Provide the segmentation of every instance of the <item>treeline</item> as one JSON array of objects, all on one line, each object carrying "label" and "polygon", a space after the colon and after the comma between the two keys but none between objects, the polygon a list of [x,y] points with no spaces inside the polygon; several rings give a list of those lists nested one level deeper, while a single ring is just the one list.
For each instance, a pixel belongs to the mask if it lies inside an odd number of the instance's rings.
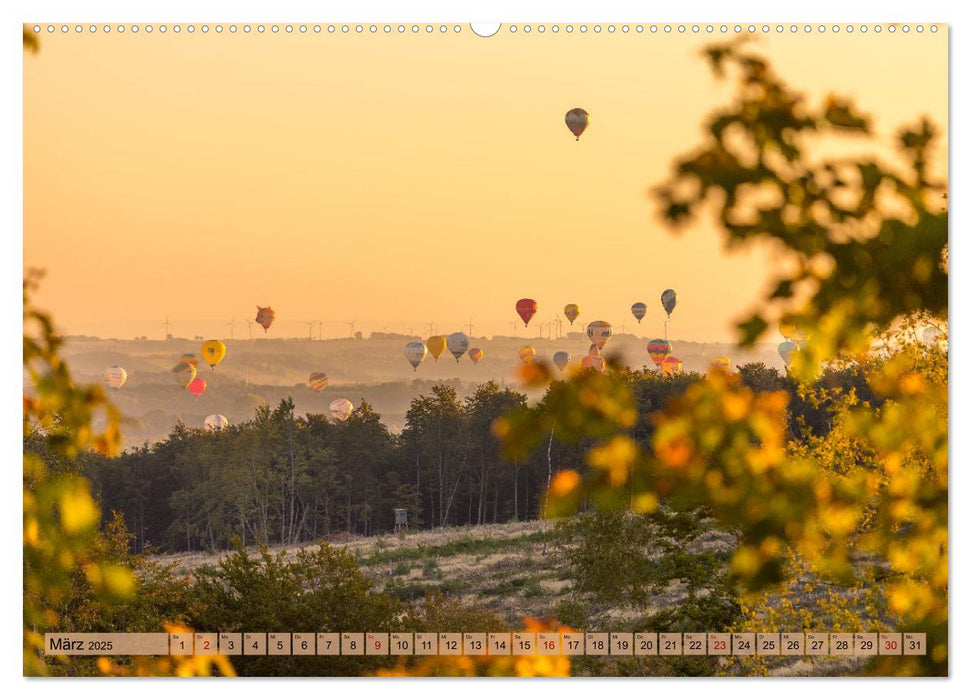
[{"label": "treeline", "polygon": [[[369,535],[394,529],[394,508],[407,509],[409,529],[525,520],[540,517],[548,475],[566,468],[582,468],[585,444],[562,444],[553,433],[542,448],[522,462],[505,462],[490,427],[497,417],[526,406],[526,395],[492,382],[480,385],[462,400],[454,387],[439,385],[412,400],[401,435],[392,434],[371,407],[364,401],[344,423],[319,414],[295,415],[293,400],[283,400],[274,408],[260,405],[252,419],[214,433],[177,425],[165,440],[125,452],[114,460],[86,457],[83,467],[108,519],[113,511],[121,514],[133,536],[136,551],[151,547],[169,551],[228,549],[236,536],[245,544],[288,544],[343,534]],[[829,401],[802,401],[789,378],[758,363],[741,368],[742,380],[757,391],[784,390],[790,393],[790,428],[795,439],[824,434],[830,429],[830,405],[851,390],[864,400],[874,400],[862,376],[854,369],[828,372],[820,381],[831,389]],[[648,371],[623,371],[637,398],[640,416],[631,434],[637,441],[648,441],[652,432],[651,414],[701,376],[694,373],[664,378]]]}]

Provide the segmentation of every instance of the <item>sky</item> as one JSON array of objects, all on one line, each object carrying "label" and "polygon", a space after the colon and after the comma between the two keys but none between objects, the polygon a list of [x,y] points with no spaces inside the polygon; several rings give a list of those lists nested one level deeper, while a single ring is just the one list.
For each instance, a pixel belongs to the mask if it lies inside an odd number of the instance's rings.
[{"label": "sky", "polygon": [[[710,36],[503,31],[490,38],[478,38],[465,27],[461,33],[294,34],[43,33],[40,53],[24,57],[24,265],[47,271],[37,300],[68,333],[160,337],[166,317],[173,334],[246,337],[258,304],[274,306],[276,335],[307,336],[310,321],[327,337],[383,331],[425,335],[473,327],[473,335],[532,334],[539,323],[560,316],[565,303],[579,303],[582,323],[600,318],[634,331],[631,303],[647,302],[644,335],[662,332],[661,290],[675,288],[680,298],[670,326],[673,335],[694,341],[732,340],[732,323],[756,302],[778,260],[766,248],[726,254],[719,234],[705,217],[677,236],[663,225],[648,192],[669,175],[672,160],[701,144],[703,118],[731,98],[731,84],[715,81],[699,53]],[[925,115],[947,131],[947,31],[934,34],[768,34],[755,43],[787,81],[817,102],[832,92],[851,96],[875,118],[880,148],[888,148],[895,128]],[[590,126],[577,143],[562,117],[573,106],[590,112]],[[513,310],[519,297],[535,298],[541,309],[527,332]],[[938,149],[937,171],[946,173],[947,137]]]}]

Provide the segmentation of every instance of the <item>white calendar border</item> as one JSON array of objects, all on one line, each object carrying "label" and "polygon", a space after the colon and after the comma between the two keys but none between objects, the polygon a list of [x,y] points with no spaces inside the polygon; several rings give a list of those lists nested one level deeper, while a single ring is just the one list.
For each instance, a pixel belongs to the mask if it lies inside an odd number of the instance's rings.
[{"label": "white calendar border", "polygon": [[[955,2],[886,0],[866,6],[844,0],[817,0],[811,7],[775,2],[697,0],[692,3],[649,4],[627,0],[561,1],[554,5],[520,0],[465,3],[445,0],[378,0],[341,4],[288,0],[261,2],[246,0],[221,4],[174,0],[161,4],[97,0],[40,1],[3,4],[4,32],[3,110],[2,151],[4,196],[0,198],[4,229],[4,265],[2,302],[5,320],[17,318],[22,268],[22,71],[23,51],[13,35],[17,24],[33,21],[55,21],[194,22],[225,18],[230,21],[361,21],[432,20],[453,22],[484,21],[717,22],[953,22],[951,41],[951,124],[968,123],[967,90],[957,90],[957,78],[968,81],[971,25]],[[787,700],[853,690],[854,694],[874,692],[861,684],[878,683],[881,700],[931,692],[936,696],[967,695],[968,666],[960,662],[968,648],[960,635],[952,632],[950,650],[952,681],[828,679],[782,682],[739,679],[723,682],[706,679],[574,679],[556,682],[557,700],[604,691],[634,695],[695,692],[712,683],[720,700],[785,694]],[[362,679],[329,680],[323,690],[311,679],[275,679],[233,684],[234,696],[260,699],[282,690],[296,694],[344,692],[394,694],[396,700],[459,692],[463,700],[474,700],[508,692],[512,684],[528,692],[550,692],[550,685],[525,687],[526,680],[498,680],[501,686],[457,680],[415,680],[377,687]],[[13,337],[17,323],[4,325],[3,359],[0,424],[6,479],[2,550],[4,561],[16,561],[21,550],[17,534],[20,528],[17,460],[12,451],[22,443],[15,414],[21,410],[14,362],[20,362],[20,340]],[[85,695],[128,696],[136,691],[144,700],[212,694],[216,687],[205,682],[174,685],[162,679],[137,682],[84,679]],[[9,602],[22,599],[18,576],[4,578],[2,664],[5,678],[22,676],[21,653],[17,639],[22,620],[20,607]],[[967,264],[961,254],[969,245],[954,237],[950,258],[960,272],[953,274],[952,347],[963,348],[963,328],[971,326],[971,277],[960,276]],[[954,582],[966,581],[967,509],[952,511],[952,551],[950,556]],[[80,680],[38,681],[21,679],[18,689],[34,698],[73,695],[82,687]],[[957,189],[954,230],[961,230],[961,203],[968,202],[966,178],[955,178],[955,154],[963,164],[971,161],[967,139],[951,138],[953,146],[949,176]],[[968,371],[956,363],[950,373],[955,424],[967,424],[967,397],[971,396]],[[959,431],[953,436],[951,464],[968,464],[968,433]],[[952,598],[950,616],[953,630],[967,630],[966,604]],[[952,488],[968,489],[957,468],[951,472]]]}]

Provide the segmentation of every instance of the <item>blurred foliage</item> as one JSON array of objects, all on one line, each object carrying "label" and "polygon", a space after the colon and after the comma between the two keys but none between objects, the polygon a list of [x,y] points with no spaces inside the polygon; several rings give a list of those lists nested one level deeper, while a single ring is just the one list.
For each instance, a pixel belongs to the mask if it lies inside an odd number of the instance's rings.
[{"label": "blurred foliage", "polygon": [[868,349],[873,329],[883,330],[903,315],[922,312],[946,318],[948,298],[947,275],[948,215],[946,205],[946,183],[933,179],[929,165],[938,131],[926,119],[897,131],[896,146],[905,168],[894,168],[869,155],[821,156],[835,140],[846,154],[857,144],[872,145],[872,120],[846,98],[832,95],[815,107],[777,76],[765,58],[747,50],[744,41],[710,46],[704,53],[717,77],[735,76],[736,100],[707,118],[705,141],[689,155],[676,159],[673,176],[655,190],[666,221],[676,227],[686,226],[701,210],[712,211],[729,248],[753,239],[772,240],[788,252],[794,270],[778,276],[766,304],[738,326],[743,343],[753,343],[768,327],[771,312],[813,336],[796,368],[808,378],[824,362],[843,352],[862,353]]},{"label": "blurred foliage", "polygon": [[[779,622],[765,617],[765,596],[788,602],[778,607],[795,629],[822,630],[841,604],[853,619],[839,618],[840,626],[927,631],[929,654],[897,665],[876,658],[867,672],[946,675],[948,588],[947,523],[947,216],[943,184],[929,180],[928,159],[935,132],[928,122],[900,131],[897,142],[910,169],[897,174],[870,157],[820,158],[810,145],[811,135],[851,135],[869,145],[870,123],[848,100],[833,98],[815,111],[776,77],[766,61],[734,44],[709,48],[707,55],[718,75],[732,71],[738,76],[737,101],[708,120],[706,141],[697,154],[678,160],[674,178],[657,190],[669,223],[682,225],[710,202],[729,246],[760,237],[780,244],[798,261],[794,275],[781,278],[758,312],[739,326],[741,343],[752,343],[768,326],[768,313],[782,314],[804,340],[785,380],[753,365],[732,376],[717,371],[689,384],[651,417],[653,431],[637,431],[637,401],[626,371],[614,364],[608,372],[577,372],[567,381],[553,382],[551,369],[537,362],[522,371],[523,380],[532,387],[549,385],[543,405],[510,413],[493,425],[509,456],[524,460],[554,427],[559,440],[587,445],[573,469],[560,470],[549,487],[550,515],[565,515],[587,507],[651,514],[662,504],[676,511],[703,509],[738,540],[727,566],[740,604],[754,623]],[[803,586],[832,586],[832,595],[809,597],[797,606],[783,593],[794,586],[801,572],[811,572]],[[930,322],[941,334],[931,342],[916,331]],[[621,533],[618,542],[601,544],[628,553]],[[806,421],[819,408],[823,429]]]},{"label": "blurred foliage", "polygon": [[[24,392],[23,552],[24,618],[23,654],[24,674],[30,676],[52,673],[130,673],[135,668],[129,663],[116,665],[112,661],[43,656],[44,632],[65,631],[69,632],[134,630],[159,631],[167,614],[177,614],[177,597],[173,606],[171,594],[181,587],[173,584],[170,571],[129,555],[129,535],[118,517],[105,532],[100,531],[101,512],[90,491],[89,483],[64,465],[88,450],[108,455],[117,451],[119,415],[99,385],[76,386],[58,352],[62,342],[49,316],[34,308],[29,298],[39,279],[39,273],[29,273],[24,280],[24,371],[32,384],[30,393]],[[137,661],[140,674],[207,673],[211,664],[225,664],[217,657],[190,658],[173,666],[166,660],[144,658]],[[41,451],[31,450],[30,445],[43,447]],[[101,428],[91,427],[96,419]]]}]

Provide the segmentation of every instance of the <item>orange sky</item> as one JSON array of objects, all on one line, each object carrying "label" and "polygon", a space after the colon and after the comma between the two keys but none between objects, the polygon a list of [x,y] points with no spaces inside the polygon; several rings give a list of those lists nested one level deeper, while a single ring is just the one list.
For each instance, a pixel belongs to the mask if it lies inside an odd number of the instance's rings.
[{"label": "orange sky", "polygon": [[[633,331],[632,301],[648,303],[642,334],[661,332],[660,291],[674,286],[680,298],[670,330],[676,338],[731,340],[730,322],[761,293],[771,260],[763,251],[727,256],[707,220],[677,238],[662,227],[645,192],[665,177],[672,159],[699,144],[702,117],[730,96],[730,86],[715,82],[697,52],[711,37],[690,35],[521,33],[479,38],[466,29],[460,34],[283,34],[43,34],[40,54],[24,56],[24,263],[48,270],[38,300],[68,332],[124,336],[161,334],[161,320],[170,317],[175,335],[227,336],[230,318],[241,338],[259,303],[275,307],[277,335],[307,335],[307,321],[322,320],[324,336],[345,335],[352,319],[357,330],[424,333],[428,321],[447,333],[473,321],[475,334],[510,333],[516,299],[527,295],[540,301],[540,322],[560,313],[565,302],[579,303],[583,323],[600,317]],[[884,144],[898,125],[924,115],[947,128],[947,39],[944,27],[937,34],[770,35],[758,41],[784,78],[817,99],[831,91],[852,95],[873,116]],[[592,124],[577,144],[562,122],[565,111],[576,105],[589,110]],[[946,141],[939,150],[938,171],[946,170]]]}]

